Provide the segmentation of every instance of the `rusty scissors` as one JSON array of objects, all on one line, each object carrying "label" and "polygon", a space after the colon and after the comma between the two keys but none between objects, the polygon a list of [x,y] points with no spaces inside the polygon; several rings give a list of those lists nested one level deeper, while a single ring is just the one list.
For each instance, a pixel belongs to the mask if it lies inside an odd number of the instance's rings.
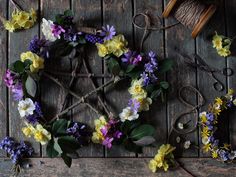
[{"label": "rusty scissors", "polygon": [[213,85],[214,89],[218,91],[223,91],[224,89],[225,88],[223,83],[216,77],[216,73],[223,74],[221,75],[228,76],[232,76],[233,74],[233,69],[226,67],[222,69],[219,69],[212,67],[205,62],[199,55],[195,54],[194,55],[195,60],[196,58],[197,63],[193,62],[191,58],[188,56],[184,55],[185,58],[188,58],[188,60],[185,60],[185,63],[191,67],[196,68],[197,68],[208,73],[214,80],[215,81]]}]

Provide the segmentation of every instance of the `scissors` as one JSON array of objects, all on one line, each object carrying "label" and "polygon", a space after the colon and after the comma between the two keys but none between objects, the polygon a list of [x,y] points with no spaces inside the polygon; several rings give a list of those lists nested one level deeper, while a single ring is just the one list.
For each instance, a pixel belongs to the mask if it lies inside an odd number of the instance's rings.
[{"label": "scissors", "polygon": [[189,56],[183,55],[181,55],[190,60],[186,61],[188,60],[185,60],[185,63],[191,67],[198,68],[203,71],[207,72],[214,80],[215,81],[213,85],[214,89],[218,91],[223,91],[224,89],[224,84],[216,77],[215,73],[217,73],[221,74],[225,76],[231,76],[233,75],[233,71],[232,69],[227,67],[222,69],[223,70],[215,68],[214,68],[207,64],[199,55],[195,54],[194,53],[194,57],[197,61],[197,63],[193,62],[190,58]]}]

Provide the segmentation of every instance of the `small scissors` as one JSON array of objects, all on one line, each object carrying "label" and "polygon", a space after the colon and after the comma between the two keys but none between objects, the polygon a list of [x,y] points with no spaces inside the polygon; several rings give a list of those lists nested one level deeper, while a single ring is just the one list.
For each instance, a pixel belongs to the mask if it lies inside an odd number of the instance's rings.
[{"label": "small scissors", "polygon": [[185,63],[192,67],[197,68],[206,72],[214,79],[215,83],[213,85],[214,89],[218,91],[223,91],[224,89],[224,84],[216,77],[215,73],[219,73],[225,76],[231,76],[233,75],[233,71],[232,69],[227,67],[222,69],[223,70],[215,68],[214,68],[208,65],[199,55],[195,54],[194,53],[194,57],[198,62],[196,63],[191,60],[189,56],[183,55],[184,57],[189,59],[189,61],[185,61]]}]

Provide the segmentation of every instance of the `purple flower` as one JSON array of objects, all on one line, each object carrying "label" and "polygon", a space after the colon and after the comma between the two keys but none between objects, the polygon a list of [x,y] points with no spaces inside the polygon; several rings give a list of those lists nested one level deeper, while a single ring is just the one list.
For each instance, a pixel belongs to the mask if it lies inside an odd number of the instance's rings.
[{"label": "purple flower", "polygon": [[15,164],[19,163],[22,159],[23,157],[27,157],[32,155],[33,151],[33,148],[27,145],[22,141],[19,143],[15,142],[12,137],[5,137],[0,143],[0,149],[2,149],[6,151],[9,154],[12,161]]},{"label": "purple flower", "polygon": [[23,88],[21,83],[17,83],[19,84],[16,84],[13,86],[11,90],[13,94],[13,99],[17,101],[21,100],[22,99],[24,95],[23,94]]},{"label": "purple flower", "polygon": [[150,79],[147,73],[145,72],[144,72],[140,75],[144,82],[144,86],[145,86],[149,85],[150,81]]},{"label": "purple flower", "polygon": [[41,108],[38,102],[33,103],[35,104],[35,109],[33,114],[26,117],[26,119],[29,123],[34,125],[39,122],[40,118],[44,117],[43,116],[41,109]]},{"label": "purple flower", "polygon": [[48,42],[44,39],[40,39],[36,36],[34,36],[34,38],[30,41],[29,48],[30,51],[37,54],[40,54],[40,50],[41,48],[46,46],[46,42]]},{"label": "purple flower", "polygon": [[78,32],[72,29],[68,29],[64,34],[64,38],[65,40],[70,42],[74,42],[78,41],[80,37],[82,34],[81,32]]},{"label": "purple flower", "polygon": [[51,27],[52,32],[55,37],[59,39],[60,39],[60,35],[63,33],[65,33],[65,29],[62,28],[62,26],[54,24],[52,24]]},{"label": "purple flower", "polygon": [[99,130],[101,131],[101,132],[104,137],[107,135],[108,131],[107,127],[105,126]]},{"label": "purple flower", "polygon": [[5,72],[4,78],[3,78],[5,83],[8,88],[12,88],[14,85],[15,74],[12,73],[10,69],[7,69],[6,74]]},{"label": "purple flower", "polygon": [[147,62],[144,66],[145,72],[152,73],[154,72],[155,68],[154,64],[153,66],[150,62],[148,64]]},{"label": "purple flower", "polygon": [[208,121],[212,121],[210,122],[214,121],[214,115],[211,113],[207,113],[206,116]]},{"label": "purple flower", "polygon": [[113,138],[106,137],[103,141],[102,144],[106,147],[110,149],[112,146],[112,141],[115,139]]},{"label": "purple flower", "polygon": [[104,40],[111,40],[116,33],[114,26],[111,26],[107,25],[106,27],[102,27],[101,37],[102,35],[104,38]]},{"label": "purple flower", "polygon": [[224,150],[220,150],[219,153],[220,158],[224,161],[227,161],[228,159],[228,152]]},{"label": "purple flower", "polygon": [[151,50],[148,54],[149,57],[152,58],[156,58],[156,54],[152,51]]},{"label": "purple flower", "polygon": [[113,135],[113,137],[118,138],[116,139],[120,139],[122,135],[122,132],[121,132],[117,130]]},{"label": "purple flower", "polygon": [[128,105],[131,109],[133,112],[138,112],[138,110],[140,107],[140,103],[135,99],[130,99],[128,103]]},{"label": "purple flower", "polygon": [[98,43],[103,43],[103,39],[98,36],[90,34],[86,34],[85,36],[85,40],[93,44]]},{"label": "purple flower", "polygon": [[129,50],[127,53],[125,53],[123,58],[121,58],[122,62],[134,65],[136,65],[140,62],[142,61],[142,57],[139,53],[138,55],[137,52],[134,52]]}]

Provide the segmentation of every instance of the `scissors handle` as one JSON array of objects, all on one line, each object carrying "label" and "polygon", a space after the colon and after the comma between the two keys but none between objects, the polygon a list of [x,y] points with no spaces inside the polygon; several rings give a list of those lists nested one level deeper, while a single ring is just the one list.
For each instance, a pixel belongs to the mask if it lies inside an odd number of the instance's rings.
[{"label": "scissors handle", "polygon": [[232,68],[230,68],[226,67],[225,69],[224,67],[222,71],[223,75],[228,76],[232,76],[234,73]]},{"label": "scissors handle", "polygon": [[210,74],[215,81],[213,85],[213,86],[215,90],[220,92],[224,90],[224,88],[225,88],[223,83],[215,76],[214,72],[210,72]]}]

